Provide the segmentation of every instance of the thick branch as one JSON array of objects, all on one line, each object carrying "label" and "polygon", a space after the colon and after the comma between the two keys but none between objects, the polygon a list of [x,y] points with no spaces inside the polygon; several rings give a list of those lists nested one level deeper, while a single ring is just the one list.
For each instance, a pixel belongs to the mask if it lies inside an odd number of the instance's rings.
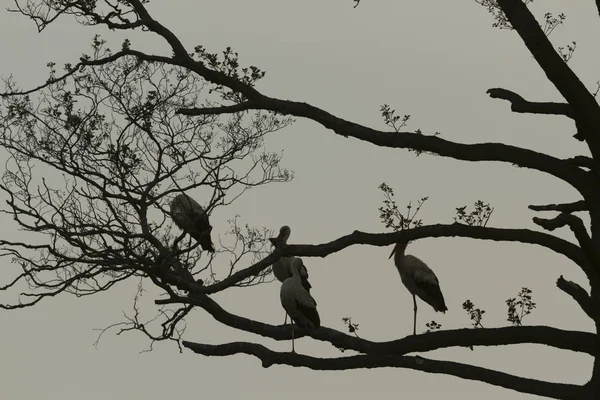
[{"label": "thick branch", "polygon": [[[530,150],[498,143],[466,144],[461,144],[445,140],[438,137],[406,132],[401,133],[380,131],[341,119],[307,103],[296,102],[271,98],[255,93],[250,97],[252,109],[262,109],[310,119],[339,134],[346,137],[350,136],[382,147],[401,148],[407,148],[434,153],[438,155],[468,161],[498,161],[511,163],[545,172],[564,180],[580,190],[585,191],[587,182],[580,170],[563,160]],[[178,113],[186,115],[203,115],[208,109],[179,109]],[[208,112],[215,113],[215,108],[210,108]],[[242,93],[249,97],[251,92]],[[206,75],[200,74],[207,79],[211,80]],[[220,112],[227,112],[221,107]],[[242,103],[249,107],[250,103]]]},{"label": "thick branch", "polygon": [[600,256],[581,219],[571,214],[566,213],[562,213],[552,219],[546,219],[535,217],[533,218],[533,222],[545,229],[552,231],[555,229],[568,225],[574,234],[582,249],[585,254],[594,266],[595,271],[599,265],[600,267]]},{"label": "thick branch", "polygon": [[305,367],[315,370],[343,370],[363,368],[377,368],[388,367],[405,368],[432,373],[438,373],[450,375],[466,379],[479,381],[525,393],[529,393],[556,399],[582,399],[584,395],[584,389],[579,386],[568,384],[560,384],[520,377],[489,369],[461,363],[428,359],[418,356],[397,356],[381,355],[369,356],[363,355],[335,358],[323,359],[292,353],[275,352],[259,344],[243,342],[237,342],[218,345],[211,345],[195,343],[184,341],[183,345],[196,353],[208,356],[225,356],[237,354],[246,354],[254,356],[261,360],[263,367],[267,368],[275,364],[286,365],[297,367]]},{"label": "thick branch", "polygon": [[595,309],[597,308],[593,300],[585,290],[581,286],[574,282],[565,280],[561,274],[557,281],[557,287],[572,297],[580,306],[585,313],[591,318],[595,321],[600,321],[600,313]]},{"label": "thick branch", "polygon": [[316,330],[304,330],[296,327],[293,334],[291,325],[276,326],[263,323],[230,313],[209,297],[205,295],[185,297],[154,301],[158,304],[167,304],[178,303],[191,304],[201,307],[219,322],[230,327],[277,340],[291,340],[292,334],[297,338],[307,336],[317,340],[328,342],[339,348],[367,354],[393,354],[400,355],[416,352],[423,352],[452,347],[483,346],[492,346],[527,343],[533,343],[546,345],[562,349],[593,354],[598,341],[595,335],[585,332],[567,331],[544,326],[511,327],[495,328],[447,330],[427,333],[422,335],[410,336],[397,340],[385,342],[375,342],[349,335],[330,328],[322,327]]},{"label": "thick branch", "polygon": [[498,4],[513,27],[518,33],[527,47],[546,75],[569,104],[573,112],[574,119],[578,121],[579,127],[584,126],[584,132],[579,131],[585,138],[595,159],[600,161],[600,117],[600,108],[593,96],[556,51],[536,20],[522,0],[496,0]]},{"label": "thick branch", "polygon": [[526,100],[518,94],[509,90],[501,88],[490,88],[487,92],[491,98],[501,99],[509,101],[511,104],[511,110],[518,113],[544,114],[555,115],[562,115],[573,118],[571,107],[567,103],[544,102],[531,102]]},{"label": "thick branch", "polygon": [[535,244],[548,248],[567,257],[581,267],[590,280],[600,280],[586,257],[579,247],[567,241],[545,233],[524,229],[511,229],[471,226],[456,223],[449,225],[438,224],[419,227],[408,230],[390,233],[368,233],[357,231],[327,243],[316,245],[288,245],[283,247],[250,267],[238,271],[224,280],[209,286],[198,285],[193,282],[180,282],[179,288],[198,294],[203,293],[209,294],[219,292],[240,282],[245,279],[258,274],[283,256],[318,257],[324,257],[356,244],[379,246],[387,246],[400,241],[406,241],[430,237],[468,237],[476,239],[517,242]]},{"label": "thick branch", "polygon": [[559,211],[565,213],[570,213],[582,211],[587,211],[586,204],[584,200],[568,203],[553,204],[541,205],[530,205],[528,208],[534,211]]},{"label": "thick branch", "polygon": [[419,227],[408,230],[391,233],[374,234],[357,231],[328,243],[317,245],[286,245],[282,250],[282,256],[313,256],[324,257],[356,244],[363,244],[377,246],[387,246],[400,241],[407,241],[430,237],[467,237],[484,240],[519,242],[539,245],[550,249],[569,258],[581,267],[591,280],[598,280],[598,275],[585,255],[579,247],[567,241],[551,235],[526,229],[511,229],[471,226],[456,223],[449,225],[438,224]]}]

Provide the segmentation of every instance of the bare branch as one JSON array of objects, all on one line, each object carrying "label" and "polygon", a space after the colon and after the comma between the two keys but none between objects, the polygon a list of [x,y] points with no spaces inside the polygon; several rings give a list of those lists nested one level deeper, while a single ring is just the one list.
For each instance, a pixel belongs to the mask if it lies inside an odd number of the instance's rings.
[{"label": "bare branch", "polygon": [[372,368],[391,367],[412,369],[432,373],[446,374],[466,379],[479,381],[525,393],[535,394],[556,399],[583,399],[584,389],[580,386],[568,384],[560,384],[525,378],[471,365],[447,361],[439,361],[416,356],[362,355],[324,359],[293,353],[276,352],[258,344],[243,342],[236,342],[218,345],[211,345],[195,343],[184,341],[183,345],[196,353],[208,356],[227,356],[237,354],[246,354],[254,356],[261,360],[263,368],[267,368],[275,364],[309,368],[315,370],[344,370],[362,368]]},{"label": "bare branch", "polygon": [[581,247],[581,248],[591,262],[595,265],[600,265],[600,254],[592,240],[588,234],[586,229],[581,219],[571,214],[566,213],[562,213],[552,219],[545,219],[537,217],[533,217],[533,222],[545,229],[552,231],[563,226],[568,225],[575,236]]},{"label": "bare branch", "polygon": [[582,211],[587,211],[586,204],[584,200],[568,203],[555,204],[539,205],[530,205],[528,208],[535,211],[559,211],[565,213],[570,213]]},{"label": "bare branch", "polygon": [[585,313],[591,318],[595,321],[600,321],[600,314],[597,309],[597,307],[593,300],[588,294],[581,286],[574,282],[565,280],[561,274],[557,281],[557,287],[572,297],[580,306]]},{"label": "bare branch", "polygon": [[600,109],[594,97],[556,51],[537,21],[522,0],[496,0],[498,4],[513,27],[517,31],[524,43],[549,79],[569,104],[573,112],[573,117],[578,123],[578,133],[582,134],[587,142],[591,152],[596,160],[600,159],[600,117]]},{"label": "bare branch", "polygon": [[176,110],[178,114],[190,116],[207,115],[216,115],[232,113],[254,109],[254,103],[251,101],[247,101],[245,102],[228,106],[215,107],[201,108],[182,109]]},{"label": "bare branch", "polygon": [[491,88],[486,92],[491,98],[507,100],[511,103],[511,110],[518,113],[544,114],[551,115],[563,115],[573,119],[571,107],[566,103],[544,102],[531,102],[526,100],[518,94],[509,90],[501,88]]}]

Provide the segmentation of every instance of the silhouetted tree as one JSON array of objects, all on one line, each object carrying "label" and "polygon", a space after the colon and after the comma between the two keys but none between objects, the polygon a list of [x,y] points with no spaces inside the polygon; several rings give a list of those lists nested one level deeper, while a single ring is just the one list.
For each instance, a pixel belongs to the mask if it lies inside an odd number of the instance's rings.
[{"label": "silhouetted tree", "polygon": [[[98,2],[91,0],[16,0],[16,11],[34,20],[40,32],[60,16],[72,16],[82,24],[120,30],[144,30],[160,36],[170,47],[171,55],[146,54],[125,41],[119,50],[112,53],[98,36],[93,44],[93,53],[59,73],[51,63],[48,81],[35,89],[21,90],[9,79],[3,101],[0,144],[11,156],[1,187],[9,197],[7,211],[31,236],[31,242],[2,239],[2,248],[22,270],[3,290],[26,290],[3,308],[23,308],[65,291],[81,296],[107,290],[114,284],[133,277],[154,284],[166,297],[156,301],[162,308],[155,326],[139,319],[138,311],[121,329],[138,329],[155,340],[179,339],[178,325],[193,306],[203,309],[224,325],[278,340],[291,340],[292,326],[272,326],[229,313],[210,296],[235,286],[260,283],[268,272],[268,267],[282,256],[324,257],[354,245],[388,246],[396,242],[433,237],[458,237],[535,244],[566,256],[583,270],[589,280],[590,294],[578,284],[559,277],[556,286],[570,296],[596,324],[596,333],[569,331],[541,326],[522,326],[522,319],[536,306],[527,287],[507,302],[511,327],[485,329],[481,322],[484,311],[467,300],[463,305],[476,329],[440,330],[436,322],[426,324],[430,332],[384,343],[372,342],[357,335],[358,325],[345,317],[350,335],[325,327],[308,332],[296,329],[296,337],[308,336],[360,354],[333,358],[322,358],[273,351],[262,345],[244,342],[210,345],[183,340],[182,345],[204,356],[226,356],[244,352],[260,359],[264,367],[279,364],[325,370],[383,367],[395,367],[447,374],[552,398],[565,399],[600,399],[600,184],[600,108],[594,96],[567,65],[576,45],[555,49],[547,37],[565,18],[546,14],[541,25],[527,8],[528,0],[475,0],[490,11],[498,28],[515,30],[548,78],[565,99],[564,103],[532,102],[505,88],[488,89],[490,97],[510,101],[512,112],[561,115],[574,121],[577,130],[576,139],[585,143],[591,154],[562,159],[524,148],[497,143],[463,144],[416,132],[401,131],[410,116],[399,118],[388,105],[381,106],[382,116],[392,130],[377,130],[340,118],[308,103],[265,96],[254,85],[265,73],[255,67],[240,67],[237,54],[229,48],[217,55],[200,46],[188,50],[174,33],[149,14],[145,0],[121,0]],[[290,171],[279,169],[280,157],[262,152],[262,136],[291,123],[284,115],[313,120],[336,134],[373,144],[473,162],[488,161],[504,162],[549,174],[575,188],[582,198],[574,203],[529,206],[534,211],[556,211],[556,218],[534,218],[534,222],[548,232],[566,226],[573,232],[577,245],[542,231],[488,227],[492,207],[479,201],[471,213],[459,207],[454,224],[424,225],[410,214],[399,214],[388,185],[381,185],[388,202],[380,209],[383,221],[394,233],[353,233],[320,245],[283,245],[268,255],[265,245],[271,232],[254,228],[240,229],[235,216],[231,219],[234,244],[216,244],[217,252],[209,258],[179,232],[172,233],[168,219],[168,202],[176,193],[193,191],[208,213],[235,200],[247,187],[291,179]],[[530,379],[462,363],[405,355],[456,346],[491,346],[536,343],[592,355],[595,359],[589,382],[583,386]],[[231,260],[224,276],[217,274],[211,265],[224,262],[220,258]],[[61,184],[45,179],[47,169],[63,173]],[[589,232],[577,213],[586,212],[590,219]],[[249,257],[257,257],[252,266],[234,267]]]}]

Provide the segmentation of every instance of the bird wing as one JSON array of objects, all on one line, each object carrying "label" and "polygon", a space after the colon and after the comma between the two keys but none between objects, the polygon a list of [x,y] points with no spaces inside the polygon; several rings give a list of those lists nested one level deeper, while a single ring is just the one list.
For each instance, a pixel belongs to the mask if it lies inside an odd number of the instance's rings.
[{"label": "bird wing", "polygon": [[[308,280],[308,272],[302,260],[303,259],[299,259],[302,265],[300,271],[301,283],[304,289],[308,292],[309,292],[312,287]],[[290,260],[288,264],[289,272],[289,276],[292,276],[292,272],[293,260],[297,257],[290,257],[289,260]]]},{"label": "bird wing", "polygon": [[[320,328],[320,317],[316,307],[316,302],[314,307],[306,306],[297,301],[296,306],[299,311],[311,322],[314,328]],[[300,321],[296,321],[297,324]]]},{"label": "bird wing", "polygon": [[432,270],[423,261],[418,258],[411,255],[406,255],[406,262],[410,267],[409,269],[415,282],[430,283],[439,284],[438,278]]},{"label": "bird wing", "polygon": [[301,286],[297,286],[295,291],[296,295],[296,302],[303,307],[316,308],[317,304],[315,300],[308,292],[305,288],[300,285]]},{"label": "bird wing", "polygon": [[447,309],[443,295],[439,286],[439,280],[433,271],[421,260],[411,255],[411,259],[410,261],[412,265],[413,281],[418,291],[418,296],[424,301],[433,307],[437,311],[445,312]]}]

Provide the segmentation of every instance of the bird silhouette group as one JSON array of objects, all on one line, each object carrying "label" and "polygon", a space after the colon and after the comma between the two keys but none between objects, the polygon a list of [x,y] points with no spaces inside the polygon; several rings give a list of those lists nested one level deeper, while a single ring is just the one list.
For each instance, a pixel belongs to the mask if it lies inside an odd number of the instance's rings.
[{"label": "bird silhouette group", "polygon": [[[298,257],[293,256],[279,258],[272,266],[273,275],[281,282],[280,295],[281,304],[286,313],[284,322],[285,326],[288,315],[292,322],[292,352],[295,352],[294,345],[294,334],[295,326],[309,330],[318,329],[321,325],[320,317],[317,308],[317,303],[310,293],[312,286],[308,280],[308,271],[302,259]],[[406,247],[411,242],[400,242],[395,245],[389,258],[394,257],[394,262],[403,283],[413,297],[414,310],[413,327],[413,335],[416,335],[417,307],[416,296],[428,304],[436,311],[444,313],[448,310],[439,285],[439,280],[431,269],[420,259],[412,255],[405,254]],[[201,205],[185,194],[179,194],[172,200],[170,208],[172,219],[179,228],[198,242],[202,249],[211,253],[215,252],[211,237],[212,226],[210,225],[208,215]],[[278,237],[268,239],[274,247],[278,248],[286,245],[291,233],[290,226],[281,226]]]}]

